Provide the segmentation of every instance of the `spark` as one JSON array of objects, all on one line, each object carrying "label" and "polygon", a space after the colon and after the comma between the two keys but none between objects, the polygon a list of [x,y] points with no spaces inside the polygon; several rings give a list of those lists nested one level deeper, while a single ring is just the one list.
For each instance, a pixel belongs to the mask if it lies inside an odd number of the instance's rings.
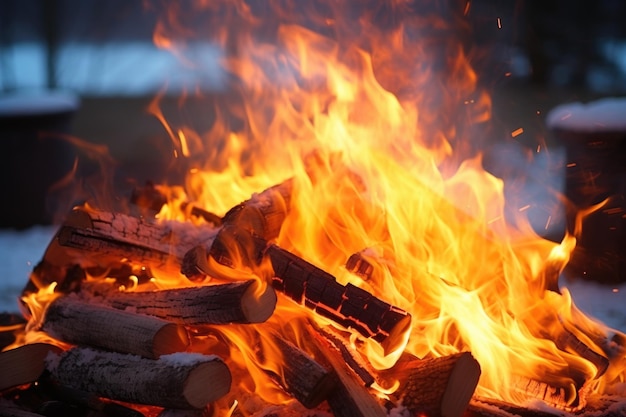
[{"label": "spark", "polygon": [[569,119],[572,115],[571,113],[568,113],[562,117],[561,116],[561,120],[565,120]]},{"label": "spark", "polygon": [[464,16],[467,16],[469,13],[471,6],[471,2],[469,1],[467,1],[465,5],[464,14]]},{"label": "spark", "polygon": [[569,168],[574,167],[578,164],[574,162],[575,163],[569,163],[565,166]]},{"label": "spark", "polygon": [[530,204],[529,204],[527,205],[526,205],[518,209],[520,213],[521,212],[528,210],[531,206]]},{"label": "spark", "polygon": [[512,132],[511,135],[512,137],[516,137],[520,135],[524,132],[523,128],[520,127]]},{"label": "spark", "polygon": [[547,220],[545,226],[544,230],[548,230],[549,227],[551,222],[551,217],[553,216],[549,215]]},{"label": "spark", "polygon": [[612,291],[614,293],[618,293],[619,292],[619,288],[613,288]]},{"label": "spark", "polygon": [[540,153],[541,149],[541,145],[538,145],[536,151],[536,153]]},{"label": "spark", "polygon": [[501,19],[499,16],[497,19],[497,23],[498,29],[502,29],[502,24]]}]

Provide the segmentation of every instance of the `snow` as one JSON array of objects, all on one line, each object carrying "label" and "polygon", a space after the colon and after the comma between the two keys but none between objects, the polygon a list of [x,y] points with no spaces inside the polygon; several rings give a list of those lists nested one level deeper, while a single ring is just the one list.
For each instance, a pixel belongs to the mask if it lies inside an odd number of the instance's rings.
[{"label": "snow", "polygon": [[[17,312],[19,294],[27,282],[30,271],[41,259],[48,244],[56,231],[56,227],[34,227],[24,231],[0,230],[0,311]],[[561,287],[567,287],[577,307],[589,316],[598,320],[613,329],[626,333],[626,282],[616,286],[608,286],[582,280],[561,282]]]}]

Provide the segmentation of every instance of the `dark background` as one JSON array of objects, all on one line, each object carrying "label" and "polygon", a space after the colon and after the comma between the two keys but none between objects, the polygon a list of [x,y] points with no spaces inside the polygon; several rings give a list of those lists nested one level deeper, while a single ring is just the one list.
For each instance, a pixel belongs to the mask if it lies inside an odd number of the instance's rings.
[{"label": "dark background", "polygon": [[[88,144],[108,146],[110,157],[99,154],[96,148],[78,151],[90,162],[74,167],[78,178],[89,186],[90,176],[104,167],[115,171],[115,186],[124,192],[148,180],[160,182],[170,177],[168,138],[162,125],[145,110],[155,95],[167,85],[163,106],[165,113],[176,113],[178,98],[185,87],[197,85],[214,97],[227,96],[228,92],[216,61],[220,49],[208,43],[195,45],[197,56],[204,57],[199,68],[186,67],[170,53],[153,46],[152,36],[158,13],[146,0],[0,0],[0,99],[11,94],[48,90],[68,92],[80,98],[80,105],[68,124],[62,124],[73,136]],[[525,133],[515,140],[529,150],[546,142],[545,114],[557,104],[625,94],[626,88],[626,12],[626,2],[619,0],[584,1],[580,0],[473,0],[465,17],[464,42],[473,51],[472,58],[482,86],[490,92],[494,105],[490,142],[511,140],[510,133],[522,126]],[[36,145],[30,145],[26,150],[4,146],[2,166],[10,167],[9,175],[3,171],[1,188],[13,190],[4,194],[13,209],[0,215],[0,227],[27,227],[32,224],[56,221],[53,213],[61,211],[47,198],[43,204],[31,182],[44,178],[48,187],[71,167],[76,150],[70,148],[68,161],[55,153],[58,149],[37,150]],[[186,117],[192,125],[207,126],[212,117],[201,104],[186,103]],[[423,7],[434,5],[455,14],[465,9],[465,0],[434,1],[428,0]],[[33,176],[24,186],[7,160],[32,167]],[[68,204],[85,197],[80,195],[62,196]],[[15,140],[13,136],[3,133],[2,141]],[[41,205],[48,207],[44,215],[38,212]],[[7,127],[6,113],[1,122]]]}]

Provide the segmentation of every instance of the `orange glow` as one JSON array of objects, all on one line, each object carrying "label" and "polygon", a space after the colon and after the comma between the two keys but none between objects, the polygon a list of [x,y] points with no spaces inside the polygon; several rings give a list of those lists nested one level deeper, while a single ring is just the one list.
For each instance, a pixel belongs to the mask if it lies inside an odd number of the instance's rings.
[{"label": "orange glow", "polygon": [[[591,382],[598,371],[590,361],[558,347],[553,340],[564,327],[597,352],[598,344],[588,335],[608,330],[582,317],[566,289],[561,294],[549,290],[549,282],[566,266],[582,226],[582,217],[577,219],[575,232],[556,244],[537,235],[525,217],[531,205],[506,212],[503,181],[483,169],[481,153],[475,150],[481,138],[467,136],[471,129],[490,120],[491,100],[478,86],[478,79],[452,24],[432,12],[416,13],[402,0],[382,2],[379,10],[345,10],[347,2],[329,2],[322,11],[304,2],[271,2],[271,13],[239,0],[196,0],[183,12],[175,1],[155,30],[156,45],[184,54],[184,45],[198,36],[185,25],[184,17],[205,15],[208,40],[223,47],[222,67],[234,81],[233,90],[242,99],[215,109],[215,122],[205,133],[169,123],[160,109],[158,95],[148,109],[160,120],[173,144],[173,156],[189,161],[184,187],[160,187],[168,201],[156,218],[173,226],[190,222],[182,203],[190,201],[219,216],[259,191],[293,178],[290,210],[274,243],[333,275],[339,283],[355,285],[412,314],[412,324],[401,347],[388,354],[376,341],[353,334],[353,342],[377,370],[392,367],[404,350],[419,357],[440,356],[470,350],[483,370],[476,394],[521,405],[529,399],[518,381],[539,380],[565,389],[571,403],[578,375]],[[264,324],[216,326],[209,333],[229,348],[229,360],[239,372],[230,395],[215,406],[222,415],[232,415],[244,402],[236,396],[251,392],[271,404],[292,401],[268,375],[282,376],[283,355],[272,338],[278,333],[306,348],[306,337],[298,324],[310,319],[326,326],[330,322],[284,297],[279,297],[274,315]],[[238,258],[233,269],[208,259],[209,282],[250,279],[271,283],[273,271],[268,261],[247,269]],[[192,286],[181,274],[155,268],[153,280],[142,285],[132,280],[122,290]],[[344,265],[351,255],[365,251],[374,271],[366,278],[349,272]],[[39,293],[27,302],[36,321],[46,297]],[[601,391],[602,383],[593,383],[589,390]],[[513,138],[525,132],[520,127],[510,134]],[[625,379],[621,369],[612,379]],[[459,14],[468,14],[469,0]],[[390,14],[382,22],[377,12]]]}]

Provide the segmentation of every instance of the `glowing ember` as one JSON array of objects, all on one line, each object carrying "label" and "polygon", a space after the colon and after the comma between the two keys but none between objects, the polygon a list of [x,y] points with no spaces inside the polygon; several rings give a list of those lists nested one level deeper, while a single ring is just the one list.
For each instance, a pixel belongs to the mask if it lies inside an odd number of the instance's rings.
[{"label": "glowing ember", "polygon": [[[475,145],[481,140],[467,136],[470,126],[489,120],[489,98],[476,88],[476,78],[455,31],[456,22],[404,1],[367,2],[351,8],[341,2],[262,2],[272,10],[242,1],[191,1],[189,11],[174,3],[156,29],[155,42],[187,59],[184,45],[202,35],[224,47],[223,63],[242,99],[219,107],[216,120],[209,132],[194,132],[186,126],[171,126],[159,110],[157,99],[150,108],[166,126],[174,145],[175,157],[188,160],[189,169],[184,189],[162,187],[171,199],[157,217],[162,221],[181,221],[190,217],[180,202],[193,201],[200,208],[221,215],[253,194],[291,178],[293,182],[289,211],[273,242],[334,276],[341,285],[353,284],[410,313],[413,319],[404,344],[388,353],[375,341],[354,335],[355,344],[377,370],[391,367],[404,350],[422,358],[471,351],[483,370],[476,395],[521,404],[529,399],[528,381],[538,381],[563,391],[560,406],[576,408],[580,388],[599,392],[625,377],[623,368],[603,373],[595,356],[605,357],[608,329],[587,319],[573,306],[568,291],[554,292],[555,282],[575,245],[575,238],[567,235],[560,245],[537,236],[523,216],[530,206],[518,208],[515,220],[505,210],[502,181],[484,170]],[[272,334],[287,333],[302,341],[302,320],[325,320],[285,298],[279,298],[275,313],[265,324],[216,327],[213,331],[229,342],[229,360],[251,376],[234,380],[239,390],[218,403],[225,415],[232,415],[243,392],[253,392],[272,404],[290,400],[277,386],[266,384],[268,371],[281,376],[281,354],[272,341]],[[270,285],[274,272],[269,261],[252,268],[242,260],[231,267],[211,263],[212,275],[220,279],[255,278]],[[155,279],[147,284],[161,288],[191,285],[184,276],[154,267]],[[346,260],[360,252],[373,268],[368,276],[358,276],[345,269]],[[185,18],[207,19],[200,34],[188,27]],[[27,301],[32,312],[44,299],[41,293]],[[572,345],[579,340],[591,353]],[[521,127],[510,134],[515,137],[524,133]],[[469,13],[469,1],[458,16]]]}]

